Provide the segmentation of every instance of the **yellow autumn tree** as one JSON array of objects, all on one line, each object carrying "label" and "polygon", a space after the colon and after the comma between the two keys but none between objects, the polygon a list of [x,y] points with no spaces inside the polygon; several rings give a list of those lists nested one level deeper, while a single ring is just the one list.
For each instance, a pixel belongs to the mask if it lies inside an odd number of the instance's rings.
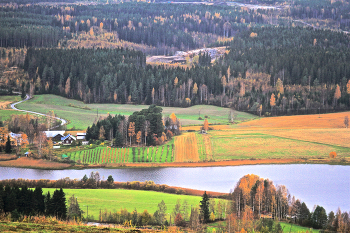
[{"label": "yellow autumn tree", "polygon": [[130,138],[130,147],[131,145],[131,139],[135,134],[135,122],[130,122],[129,125],[128,131],[128,135]]},{"label": "yellow autumn tree", "polygon": [[136,136],[136,141],[138,144],[139,145],[141,141],[141,135],[142,135],[141,131],[138,131],[137,135]]},{"label": "yellow autumn tree", "polygon": [[334,95],[334,104],[337,105],[337,102],[341,96],[341,93],[339,85],[337,83]]},{"label": "yellow autumn tree", "polygon": [[176,115],[174,114],[176,113],[172,113],[170,116],[170,120],[171,119],[173,124],[175,124],[177,119]]},{"label": "yellow autumn tree", "polygon": [[276,91],[281,94],[285,93],[284,92],[284,89],[282,80],[279,78],[278,79],[276,83]]},{"label": "yellow autumn tree", "polygon": [[273,92],[271,95],[270,102],[271,110],[276,104],[275,94]]},{"label": "yellow autumn tree", "polygon": [[177,76],[174,80],[174,86],[176,87],[178,84],[178,80]]},{"label": "yellow autumn tree", "polygon": [[198,88],[197,83],[194,83],[193,90],[193,94],[197,94]]},{"label": "yellow autumn tree", "polygon": [[209,129],[209,124],[207,118],[205,118],[204,123],[203,129],[207,132]]}]

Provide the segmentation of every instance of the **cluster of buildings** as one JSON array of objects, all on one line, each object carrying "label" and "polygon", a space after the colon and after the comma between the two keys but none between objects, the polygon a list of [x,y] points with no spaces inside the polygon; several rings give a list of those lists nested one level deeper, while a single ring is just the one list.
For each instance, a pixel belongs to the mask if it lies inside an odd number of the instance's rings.
[{"label": "cluster of buildings", "polygon": [[75,137],[71,134],[64,135],[67,133],[64,131],[44,131],[44,134],[45,132],[47,138],[51,138],[54,143],[54,144],[65,145],[70,145],[74,142],[78,140],[82,142],[83,146],[85,144],[87,145],[88,143],[85,139],[86,133],[82,132],[77,132]]}]

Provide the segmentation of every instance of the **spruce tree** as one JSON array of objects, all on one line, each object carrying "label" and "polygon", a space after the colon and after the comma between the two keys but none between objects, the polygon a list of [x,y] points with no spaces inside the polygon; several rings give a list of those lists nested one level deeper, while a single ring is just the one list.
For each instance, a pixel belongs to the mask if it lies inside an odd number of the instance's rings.
[{"label": "spruce tree", "polygon": [[209,198],[205,191],[202,197],[202,201],[201,199],[200,204],[202,219],[203,223],[205,223],[209,221],[210,214],[209,211]]},{"label": "spruce tree", "polygon": [[5,152],[7,153],[11,153],[12,149],[10,138],[10,136],[8,136],[7,141],[5,147]]}]

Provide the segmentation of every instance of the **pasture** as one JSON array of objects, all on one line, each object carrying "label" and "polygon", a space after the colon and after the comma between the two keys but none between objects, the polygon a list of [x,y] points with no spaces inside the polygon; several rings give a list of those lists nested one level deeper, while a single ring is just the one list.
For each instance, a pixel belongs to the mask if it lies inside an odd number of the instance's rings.
[{"label": "pasture", "polygon": [[[125,116],[131,115],[134,111],[138,111],[150,107],[147,105],[115,104],[84,104],[83,102],[54,95],[37,95],[32,99],[16,106],[20,109],[30,110],[42,113],[46,113],[50,110],[53,110],[57,116],[68,120],[67,128],[72,128],[84,130],[101,116],[106,116],[109,114],[115,115],[116,114],[127,115]],[[231,109],[205,105],[198,105],[186,108],[170,107],[163,107],[163,116],[168,116],[172,113],[175,113],[183,126],[188,125],[203,125],[203,120],[198,120],[199,116],[203,118],[207,116],[211,124],[228,124],[228,115]],[[256,118],[256,116],[238,111],[232,111],[235,117],[235,121],[239,122]]]},{"label": "pasture", "polygon": [[[69,197],[73,195],[77,198],[81,209],[85,212],[84,216],[86,217],[87,206],[88,206],[89,216],[93,216],[96,221],[99,216],[99,211],[107,209],[109,211],[119,211],[124,208],[131,212],[135,209],[140,213],[146,210],[153,215],[153,214],[157,209],[158,205],[163,199],[167,207],[167,218],[169,221],[169,214],[172,213],[178,199],[180,199],[182,205],[185,199],[186,200],[188,209],[189,212],[191,207],[199,206],[202,197],[200,196],[181,195],[164,193],[152,191],[117,189],[63,189],[66,195],[66,199],[68,202]],[[44,188],[42,193],[46,194],[49,190],[51,195],[54,192],[55,188]],[[222,200],[222,202],[227,202],[226,200]]]}]

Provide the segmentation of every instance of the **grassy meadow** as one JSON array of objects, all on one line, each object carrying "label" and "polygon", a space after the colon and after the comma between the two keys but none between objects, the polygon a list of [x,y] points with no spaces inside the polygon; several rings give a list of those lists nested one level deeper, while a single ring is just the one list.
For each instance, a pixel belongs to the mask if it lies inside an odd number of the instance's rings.
[{"label": "grassy meadow", "polygon": [[307,232],[307,231],[311,233],[318,233],[319,231],[319,230],[307,228],[308,227],[303,227],[298,225],[282,222],[280,222],[281,226],[282,226],[283,232],[291,232],[296,233]]},{"label": "grassy meadow", "polygon": [[[72,128],[84,130],[94,122],[97,118],[97,112],[99,116],[106,116],[109,114],[131,115],[134,111],[138,111],[142,109],[148,108],[148,105],[112,104],[84,104],[83,102],[54,95],[37,95],[32,99],[18,105],[19,110],[20,109],[30,110],[42,113],[46,113],[50,110],[52,110],[60,117],[69,121],[67,128]],[[198,105],[186,108],[168,107],[163,107],[163,115],[168,116],[174,112],[180,120],[182,125],[199,125],[203,124],[203,120],[198,120],[199,116],[203,118],[207,116],[211,124],[228,124],[228,116],[230,109],[221,107],[202,105]],[[255,116],[250,114],[234,111],[235,121],[243,121],[256,118]]]},{"label": "grassy meadow", "polygon": [[[310,233],[317,233],[320,231],[318,230],[312,229],[293,224],[283,222],[279,222],[283,230],[283,232],[288,233],[304,233],[308,231]],[[224,227],[226,227],[226,222],[224,221],[220,221],[222,222],[216,222],[208,224],[208,227],[207,232],[217,232]]]},{"label": "grassy meadow", "polygon": [[[145,210],[152,214],[157,210],[158,205],[163,199],[167,207],[167,213],[171,214],[178,199],[181,199],[181,205],[185,199],[187,201],[188,209],[189,211],[192,206],[199,206],[202,196],[181,195],[164,193],[152,191],[133,190],[117,189],[64,189],[67,201],[73,195],[77,198],[81,209],[85,212],[84,216],[86,216],[87,205],[88,206],[89,216],[93,216],[96,221],[99,216],[99,211],[107,209],[109,211],[119,211],[124,208],[131,212],[136,208],[139,213]],[[55,189],[51,188],[44,188],[42,193],[46,194],[49,190],[51,195]],[[169,215],[167,215],[167,219],[169,219]],[[226,202],[226,199],[221,201]]]}]

